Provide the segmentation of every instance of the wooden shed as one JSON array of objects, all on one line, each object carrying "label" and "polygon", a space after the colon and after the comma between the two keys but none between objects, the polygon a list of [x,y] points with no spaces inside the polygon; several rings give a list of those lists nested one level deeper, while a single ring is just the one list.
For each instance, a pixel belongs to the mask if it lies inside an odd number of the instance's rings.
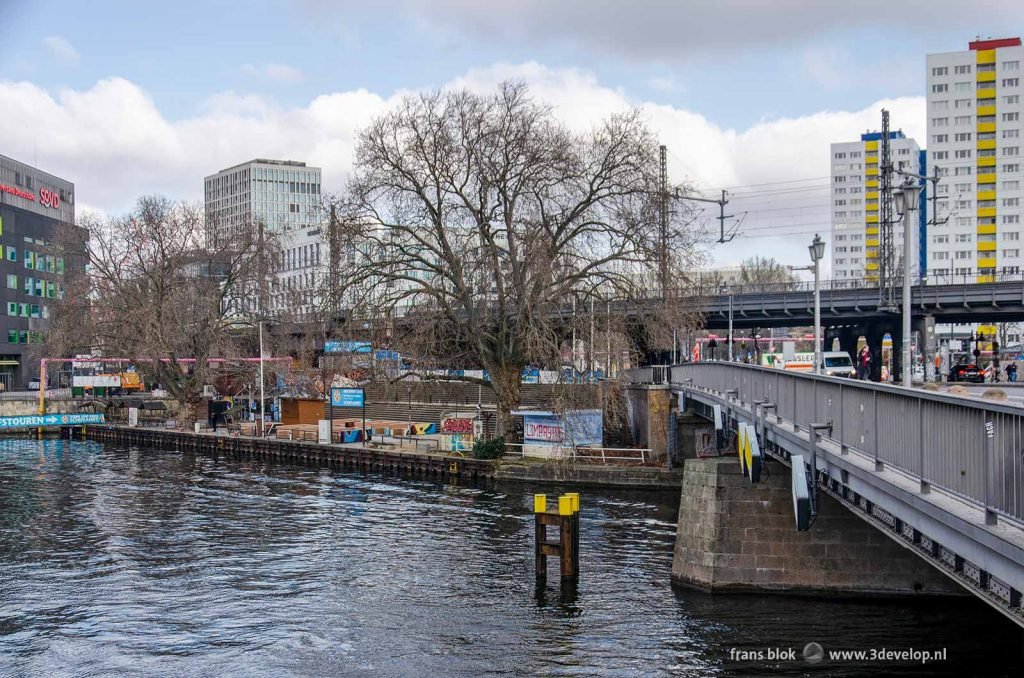
[{"label": "wooden shed", "polygon": [[326,400],[322,399],[292,398],[283,398],[281,402],[281,425],[304,424],[317,424],[320,420],[325,418],[325,412]]}]

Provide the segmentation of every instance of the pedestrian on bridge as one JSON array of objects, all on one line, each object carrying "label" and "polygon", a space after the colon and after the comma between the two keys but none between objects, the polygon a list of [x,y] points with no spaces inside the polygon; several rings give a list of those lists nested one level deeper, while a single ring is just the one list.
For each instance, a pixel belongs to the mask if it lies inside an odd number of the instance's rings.
[{"label": "pedestrian on bridge", "polygon": [[869,348],[866,345],[859,350],[856,367],[857,371],[857,378],[861,380],[870,380],[870,372],[871,356]]}]

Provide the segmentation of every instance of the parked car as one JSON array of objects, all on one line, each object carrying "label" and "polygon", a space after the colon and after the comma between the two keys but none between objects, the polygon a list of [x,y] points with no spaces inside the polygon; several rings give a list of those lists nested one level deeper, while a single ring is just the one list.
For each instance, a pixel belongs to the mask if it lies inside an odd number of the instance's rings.
[{"label": "parked car", "polygon": [[948,378],[949,382],[965,382],[984,383],[984,373],[975,363],[959,363],[950,370]]},{"label": "parked car", "polygon": [[28,382],[28,390],[38,390],[40,387],[40,381],[37,379],[33,379]]}]

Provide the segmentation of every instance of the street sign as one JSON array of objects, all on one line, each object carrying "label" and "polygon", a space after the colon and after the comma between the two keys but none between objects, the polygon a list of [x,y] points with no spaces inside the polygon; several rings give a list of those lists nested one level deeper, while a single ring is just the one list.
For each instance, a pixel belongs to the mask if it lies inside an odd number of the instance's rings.
[{"label": "street sign", "polygon": [[100,413],[77,413],[73,414],[55,414],[14,416],[0,417],[0,428],[40,427],[45,426],[75,426],[89,424],[104,424],[104,415]]},{"label": "street sign", "polygon": [[365,403],[365,394],[363,389],[359,388],[346,388],[332,387],[331,392],[331,405],[337,407],[363,407]]}]

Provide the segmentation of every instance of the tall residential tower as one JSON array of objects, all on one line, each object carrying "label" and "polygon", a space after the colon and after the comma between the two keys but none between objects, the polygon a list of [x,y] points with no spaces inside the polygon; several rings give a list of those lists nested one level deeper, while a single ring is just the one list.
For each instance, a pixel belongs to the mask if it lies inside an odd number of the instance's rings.
[{"label": "tall residential tower", "polygon": [[937,282],[957,276],[988,283],[1001,273],[1019,273],[1024,260],[1021,256],[1021,168],[1022,64],[1024,53],[1020,37],[972,41],[966,51],[927,55],[927,119],[929,175],[938,167],[936,215],[929,200],[928,217],[932,224],[928,239],[928,279]]},{"label": "tall residential tower", "polygon": [[[831,202],[832,228],[831,247],[833,278],[839,283],[846,283],[852,287],[877,284],[879,273],[880,240],[879,207],[881,132],[862,133],[860,141],[836,143],[831,144]],[[890,131],[889,136],[892,168],[920,174],[923,154],[914,140],[906,137],[902,131]],[[913,232],[916,236],[911,243],[912,271],[917,276],[920,260],[920,241],[924,228],[924,216],[918,213]],[[903,230],[900,225],[893,225],[894,249],[898,262],[903,251]],[[900,184],[900,177],[893,174],[893,185]]]}]

